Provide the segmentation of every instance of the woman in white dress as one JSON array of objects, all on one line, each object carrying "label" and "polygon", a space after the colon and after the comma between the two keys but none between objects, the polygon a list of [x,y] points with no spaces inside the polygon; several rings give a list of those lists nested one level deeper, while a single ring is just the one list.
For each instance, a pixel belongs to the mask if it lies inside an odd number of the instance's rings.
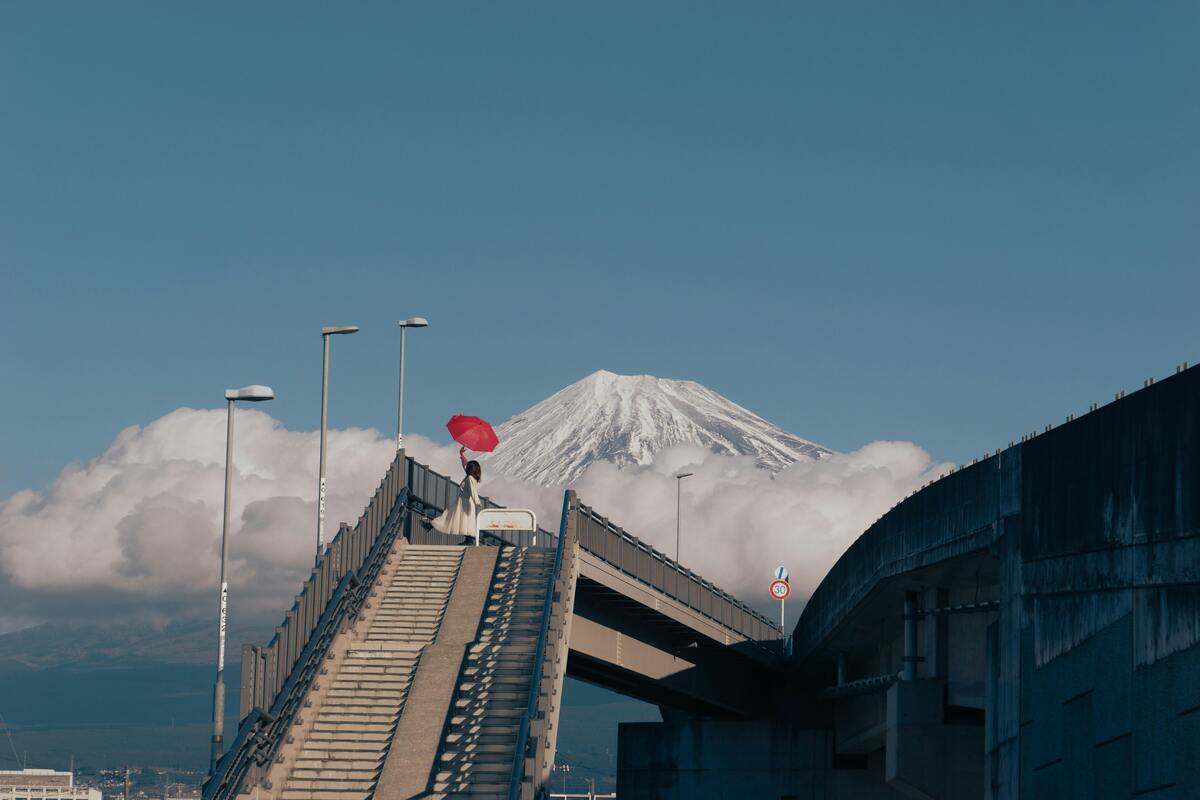
[{"label": "woman in white dress", "polygon": [[466,474],[459,488],[458,497],[450,503],[441,515],[432,522],[432,529],[444,534],[468,536],[475,539],[478,535],[477,516],[480,505],[478,490],[478,484],[481,479],[481,467],[479,462],[472,460],[468,461],[465,455],[465,448],[460,448],[460,459]]}]

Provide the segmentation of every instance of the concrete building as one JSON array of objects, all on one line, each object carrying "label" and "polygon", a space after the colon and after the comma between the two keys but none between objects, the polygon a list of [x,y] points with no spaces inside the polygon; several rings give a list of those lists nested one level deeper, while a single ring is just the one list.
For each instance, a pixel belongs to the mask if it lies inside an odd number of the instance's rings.
[{"label": "concrete building", "polygon": [[1015,442],[932,483],[898,504],[862,534],[833,567],[814,593],[794,630],[785,691],[772,714],[759,719],[671,718],[669,722],[621,726],[618,795],[624,800],[651,798],[1071,798],[1199,798],[1200,790],[1200,370],[1182,368],[1172,377]]},{"label": "concrete building", "polygon": [[96,789],[75,786],[74,773],[43,769],[24,769],[22,770],[0,770],[0,800],[103,800],[102,793]]}]

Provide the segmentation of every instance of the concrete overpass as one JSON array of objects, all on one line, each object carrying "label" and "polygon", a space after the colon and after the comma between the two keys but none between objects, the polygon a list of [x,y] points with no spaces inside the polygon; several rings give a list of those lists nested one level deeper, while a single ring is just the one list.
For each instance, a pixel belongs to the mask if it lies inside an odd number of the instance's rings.
[{"label": "concrete overpass", "polygon": [[765,617],[609,521],[567,492],[558,533],[494,534],[491,547],[465,547],[463,541],[431,531],[428,522],[456,494],[455,484],[400,453],[356,526],[342,526],[268,644],[243,647],[240,731],[204,787],[205,800],[246,794],[262,800],[318,800],[458,796],[533,797],[539,795],[553,765],[563,678],[569,674],[660,705],[665,718],[696,715],[719,719],[752,719],[768,712],[773,687],[783,688],[782,631]]},{"label": "concrete overpass", "polygon": [[618,793],[622,799],[699,797],[944,798],[1200,798],[1200,429],[1200,371],[1181,367],[1173,376],[1019,440],[952,473],[902,501],[864,532],[821,581],[796,625],[783,704],[759,720],[689,720],[621,726]]},{"label": "concrete overpass", "polygon": [[[579,531],[580,565],[572,616],[567,674],[663,707],[667,712],[680,711],[718,717],[748,717],[764,713],[769,696],[746,688],[771,683],[781,668],[779,626],[692,571],[633,536],[569,494],[569,512],[562,527]],[[420,524],[421,519],[431,517],[458,488],[447,479],[414,462],[411,471],[415,493],[430,499],[413,521],[420,529],[407,531],[411,541],[446,544],[451,542]],[[533,537],[496,532],[492,536],[510,544],[529,546]],[[542,530],[538,538],[542,546],[556,546],[556,535]]]},{"label": "concrete overpass", "polygon": [[406,458],[396,460],[358,524],[342,528],[269,644],[243,650],[242,726],[205,790],[205,800],[244,794],[282,800],[435,796],[535,797],[541,792],[553,762],[563,675],[573,674],[661,705],[665,722],[621,726],[617,793],[624,799],[704,797],[937,798],[1200,798],[1200,371],[1185,370],[975,460],[900,502],[859,536],[819,585],[794,629],[791,657],[778,656],[779,631],[739,601],[648,547],[568,493],[557,535],[540,531],[538,543],[510,536],[504,547],[465,548],[432,534],[424,522],[447,502],[450,482]]}]

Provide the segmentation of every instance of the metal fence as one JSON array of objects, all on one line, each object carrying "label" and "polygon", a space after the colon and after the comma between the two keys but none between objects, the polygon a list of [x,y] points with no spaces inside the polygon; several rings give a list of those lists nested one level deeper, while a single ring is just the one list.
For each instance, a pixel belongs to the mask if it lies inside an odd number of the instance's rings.
[{"label": "metal fence", "polygon": [[[424,509],[419,509],[424,516],[433,517],[440,513],[458,495],[459,485],[447,477],[436,472],[427,466],[409,459],[408,466],[408,484],[412,501],[423,505]],[[507,544],[524,547],[534,546],[551,549],[557,547],[557,535],[540,527],[537,532],[500,530],[482,532],[481,542],[485,544]],[[413,543],[461,544],[461,540],[451,541],[452,537],[446,537],[436,532],[419,530],[419,522],[414,521],[410,538]],[[480,497],[482,508],[502,508],[504,507],[485,496]]]},{"label": "metal fence", "polygon": [[343,525],[322,554],[270,642],[263,646],[248,644],[243,646],[240,700],[240,712],[243,717],[256,707],[269,708],[288,677],[343,577],[360,569],[383,529],[404,486],[404,470],[399,454],[392,462],[379,486],[354,526]]},{"label": "metal fence", "polygon": [[243,645],[240,695],[241,719],[237,736],[203,787],[203,800],[228,800],[247,781],[258,781],[267,769],[322,662],[331,643],[346,621],[357,615],[396,537],[401,533],[408,510],[404,482],[405,472],[403,458],[397,455],[354,528],[344,524],[322,554],[269,645]]},{"label": "metal fence", "polygon": [[[423,465],[398,453],[355,526],[343,525],[322,554],[268,645],[243,645],[240,696],[241,721],[237,736],[204,788],[204,799],[231,797],[248,777],[252,781],[265,767],[319,667],[320,660],[345,620],[357,613],[395,537],[404,536],[415,542],[435,537],[440,544],[451,538],[429,530],[425,522],[457,498],[458,484]],[[612,523],[588,507],[577,503],[573,512],[580,547],[614,567],[753,641],[780,639],[781,630],[762,615]],[[485,531],[483,543],[559,548],[559,536],[540,528],[536,533],[525,531]],[[501,507],[485,496],[483,507]]]},{"label": "metal fence", "polygon": [[[582,549],[706,616],[754,641],[781,640],[783,635],[779,625],[697,574],[615,525],[586,505],[579,504],[580,542]],[[428,506],[428,516],[438,513],[457,496],[458,485],[446,477],[410,459],[408,468],[409,484],[411,495]],[[484,534],[483,541],[501,542],[521,546],[534,546],[531,532],[493,531]],[[536,546],[553,548],[557,547],[557,535],[540,529],[536,535]],[[484,507],[501,507],[488,498],[482,497]]]},{"label": "metal fence", "polygon": [[578,507],[580,547],[639,581],[648,585],[717,622],[756,642],[782,639],[782,629],[766,617],[713,584],[625,531],[582,503]]},{"label": "metal fence", "polygon": [[574,562],[577,548],[568,526],[572,492],[565,496],[560,533],[556,546],[553,567],[547,579],[539,635],[533,659],[527,706],[520,720],[508,795],[509,800],[533,800],[541,783],[544,763],[553,757],[548,746],[548,728],[557,718],[556,678],[560,675],[560,664],[565,668],[569,644],[565,635],[575,586],[576,568]]}]

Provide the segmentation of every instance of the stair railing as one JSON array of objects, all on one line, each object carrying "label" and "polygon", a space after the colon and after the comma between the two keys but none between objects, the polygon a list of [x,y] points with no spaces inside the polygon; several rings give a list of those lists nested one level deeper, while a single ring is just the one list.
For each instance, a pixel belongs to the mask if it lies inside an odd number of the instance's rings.
[{"label": "stair railing", "polygon": [[579,501],[579,538],[581,548],[593,556],[725,627],[775,653],[784,633],[777,623],[672,558],[650,546]]},{"label": "stair railing", "polygon": [[[534,655],[527,705],[521,717],[517,736],[508,794],[509,800],[530,800],[538,789],[539,755],[541,741],[545,736],[531,737],[532,728],[539,715],[539,704],[543,675],[547,667],[547,647],[554,615],[556,588],[560,588],[560,576],[564,562],[564,547],[567,543],[569,524],[573,510],[574,492],[567,492],[564,498],[562,517],[552,570],[547,579],[546,593],[542,611],[542,623]],[[523,795],[522,788],[528,776],[531,790]],[[526,770],[526,761],[532,756],[531,769]],[[565,593],[560,593],[559,602],[566,599]],[[576,548],[571,547],[573,557]]]},{"label": "stair railing", "polygon": [[[381,495],[389,495],[390,481],[402,474],[391,468],[354,531],[344,526],[323,556],[313,575],[337,575],[347,562],[353,566],[341,574],[317,618],[310,621],[309,634],[298,654],[288,662],[282,685],[272,693],[268,712],[257,704],[244,715],[235,738],[202,787],[202,800],[233,800],[247,781],[251,783],[264,779],[297,714],[337,635],[357,618],[410,511],[407,489],[401,484],[384,516]],[[254,683],[278,675],[283,662],[276,653],[287,659],[299,635],[279,635],[287,629],[280,628],[268,648],[245,647],[243,660],[256,668],[252,674],[243,673],[243,686],[249,681],[251,688],[243,690],[243,699],[261,697],[271,691],[271,684]],[[307,620],[294,605],[284,624]],[[351,534],[372,529],[379,531],[368,544],[365,533],[356,538]],[[273,670],[257,669],[259,661]],[[401,455],[392,467],[403,463]],[[323,588],[318,579],[313,588]]]},{"label": "stair railing", "polygon": [[551,637],[547,642],[536,717],[531,724],[531,736],[534,750],[530,774],[532,785],[531,795],[543,795],[552,771],[559,730],[558,726],[562,703],[563,687],[569,654],[571,625],[574,609],[574,599],[580,566],[579,505],[576,493],[568,491],[563,504],[570,508],[563,536],[565,540],[561,563],[553,589],[555,597],[548,632]]},{"label": "stair railing", "polygon": [[[458,484],[427,466],[409,458],[407,475],[411,498],[415,506],[423,504],[423,508],[414,508],[420,515],[428,519],[438,516],[457,495]],[[535,539],[539,548],[554,548],[557,544],[557,535],[539,527],[536,533],[521,531],[491,531],[483,533],[483,541],[489,544],[507,544],[517,546],[532,546]],[[505,508],[489,497],[480,495],[481,508]],[[443,543],[435,539],[432,543]]]}]

